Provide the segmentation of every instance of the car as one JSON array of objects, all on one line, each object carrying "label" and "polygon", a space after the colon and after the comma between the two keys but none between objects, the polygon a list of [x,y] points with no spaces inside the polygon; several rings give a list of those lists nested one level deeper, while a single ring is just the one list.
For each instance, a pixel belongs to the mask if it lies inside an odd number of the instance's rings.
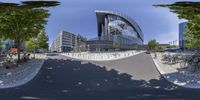
[{"label": "car", "polygon": [[150,51],[146,51],[146,54],[150,54]]},{"label": "car", "polygon": [[57,53],[57,51],[53,51],[53,53]]}]

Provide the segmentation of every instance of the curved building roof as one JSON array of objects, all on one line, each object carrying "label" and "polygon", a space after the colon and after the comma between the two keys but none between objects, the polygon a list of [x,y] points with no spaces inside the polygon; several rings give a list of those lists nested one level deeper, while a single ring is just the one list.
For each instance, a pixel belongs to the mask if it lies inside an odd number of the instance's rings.
[{"label": "curved building roof", "polygon": [[98,26],[98,30],[101,25],[99,24],[101,23],[105,20],[104,19],[103,20],[104,16],[109,14],[110,15],[115,15],[120,17],[126,21],[134,28],[138,35],[141,40],[144,41],[144,38],[143,33],[139,26],[138,25],[134,20],[127,16],[121,13],[112,11],[102,10],[95,10],[97,16],[97,20],[99,25]]}]

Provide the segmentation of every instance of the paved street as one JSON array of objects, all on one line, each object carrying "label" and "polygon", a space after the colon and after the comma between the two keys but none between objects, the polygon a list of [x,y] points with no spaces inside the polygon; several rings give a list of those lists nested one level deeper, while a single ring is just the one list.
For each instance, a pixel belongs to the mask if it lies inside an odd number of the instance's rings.
[{"label": "paved street", "polygon": [[153,62],[152,63],[152,59],[151,56],[148,56],[144,54],[141,54],[137,55],[133,56],[135,57],[131,57],[124,59],[111,61],[109,62],[93,62],[91,63],[96,64],[102,67],[104,66],[109,70],[114,69],[118,71],[120,73],[126,73],[132,76],[133,76],[132,79],[141,80],[150,81],[148,80],[155,79],[159,79],[160,75],[156,69],[156,68]]},{"label": "paved street", "polygon": [[14,88],[0,90],[0,100],[41,100],[102,100],[169,100],[197,100],[200,96],[200,90],[195,90],[178,87],[170,83],[161,77],[156,68],[149,54],[143,53],[132,57],[117,61],[107,62],[84,62],[72,60],[67,58],[63,56],[59,56],[55,54],[48,54],[49,59],[45,61],[45,62],[39,73],[33,80],[26,84],[22,86]]}]

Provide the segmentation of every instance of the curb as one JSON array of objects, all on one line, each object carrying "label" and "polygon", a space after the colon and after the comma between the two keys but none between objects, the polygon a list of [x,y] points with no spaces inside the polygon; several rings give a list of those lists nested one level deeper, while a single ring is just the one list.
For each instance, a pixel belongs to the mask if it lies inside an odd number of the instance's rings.
[{"label": "curb", "polygon": [[20,80],[17,81],[13,84],[5,85],[7,84],[3,85],[0,85],[0,89],[12,88],[16,87],[21,86],[29,82],[35,78],[39,72],[43,65],[46,59],[46,55],[45,58],[40,62],[39,67],[34,70],[36,71],[34,71],[28,75],[24,78]]},{"label": "curb", "polygon": [[155,61],[154,60],[151,54],[150,53],[153,63],[154,61],[154,64],[158,72],[160,73],[161,77],[162,77],[169,82],[179,87],[190,89],[200,89],[200,87],[197,88],[188,86],[181,85],[172,81],[167,78],[165,78],[167,77],[162,74],[163,73],[165,72],[159,69],[161,68],[157,66],[159,66],[157,62]]}]

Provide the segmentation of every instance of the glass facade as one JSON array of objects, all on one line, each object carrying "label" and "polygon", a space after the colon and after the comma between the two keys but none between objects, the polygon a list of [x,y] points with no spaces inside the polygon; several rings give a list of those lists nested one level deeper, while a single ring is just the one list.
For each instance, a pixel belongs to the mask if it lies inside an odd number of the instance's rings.
[{"label": "glass facade", "polygon": [[143,34],[141,30],[138,25],[137,25],[135,21],[134,21],[128,17],[120,13],[109,11],[96,11],[97,16],[98,28],[98,36],[100,40],[106,40],[113,41],[113,48],[126,49],[132,49],[133,45],[139,45],[143,44]]},{"label": "glass facade", "polygon": [[179,26],[179,48],[184,49],[186,44],[186,43],[184,36],[185,31],[186,33],[186,28],[185,28],[187,24],[187,22],[182,22],[184,23],[180,23]]},{"label": "glass facade", "polygon": [[3,48],[2,47],[3,51],[6,51],[10,49],[11,48],[16,47],[15,42],[12,40],[4,40],[3,43],[5,45],[2,46]]},{"label": "glass facade", "polygon": [[104,51],[123,50],[128,50],[137,48],[137,45],[142,45],[144,40],[143,38],[143,34],[140,28],[134,20],[133,20],[129,17],[123,14],[117,12],[100,10],[96,10],[97,20],[98,34],[98,38],[87,41],[87,46],[89,46],[90,51]]},{"label": "glass facade", "polygon": [[137,37],[137,33],[135,31],[130,25],[130,24],[126,22],[126,21],[121,18],[117,16],[111,15],[109,15],[107,16],[108,20],[108,33],[112,34],[113,35],[124,35],[132,37]]}]

